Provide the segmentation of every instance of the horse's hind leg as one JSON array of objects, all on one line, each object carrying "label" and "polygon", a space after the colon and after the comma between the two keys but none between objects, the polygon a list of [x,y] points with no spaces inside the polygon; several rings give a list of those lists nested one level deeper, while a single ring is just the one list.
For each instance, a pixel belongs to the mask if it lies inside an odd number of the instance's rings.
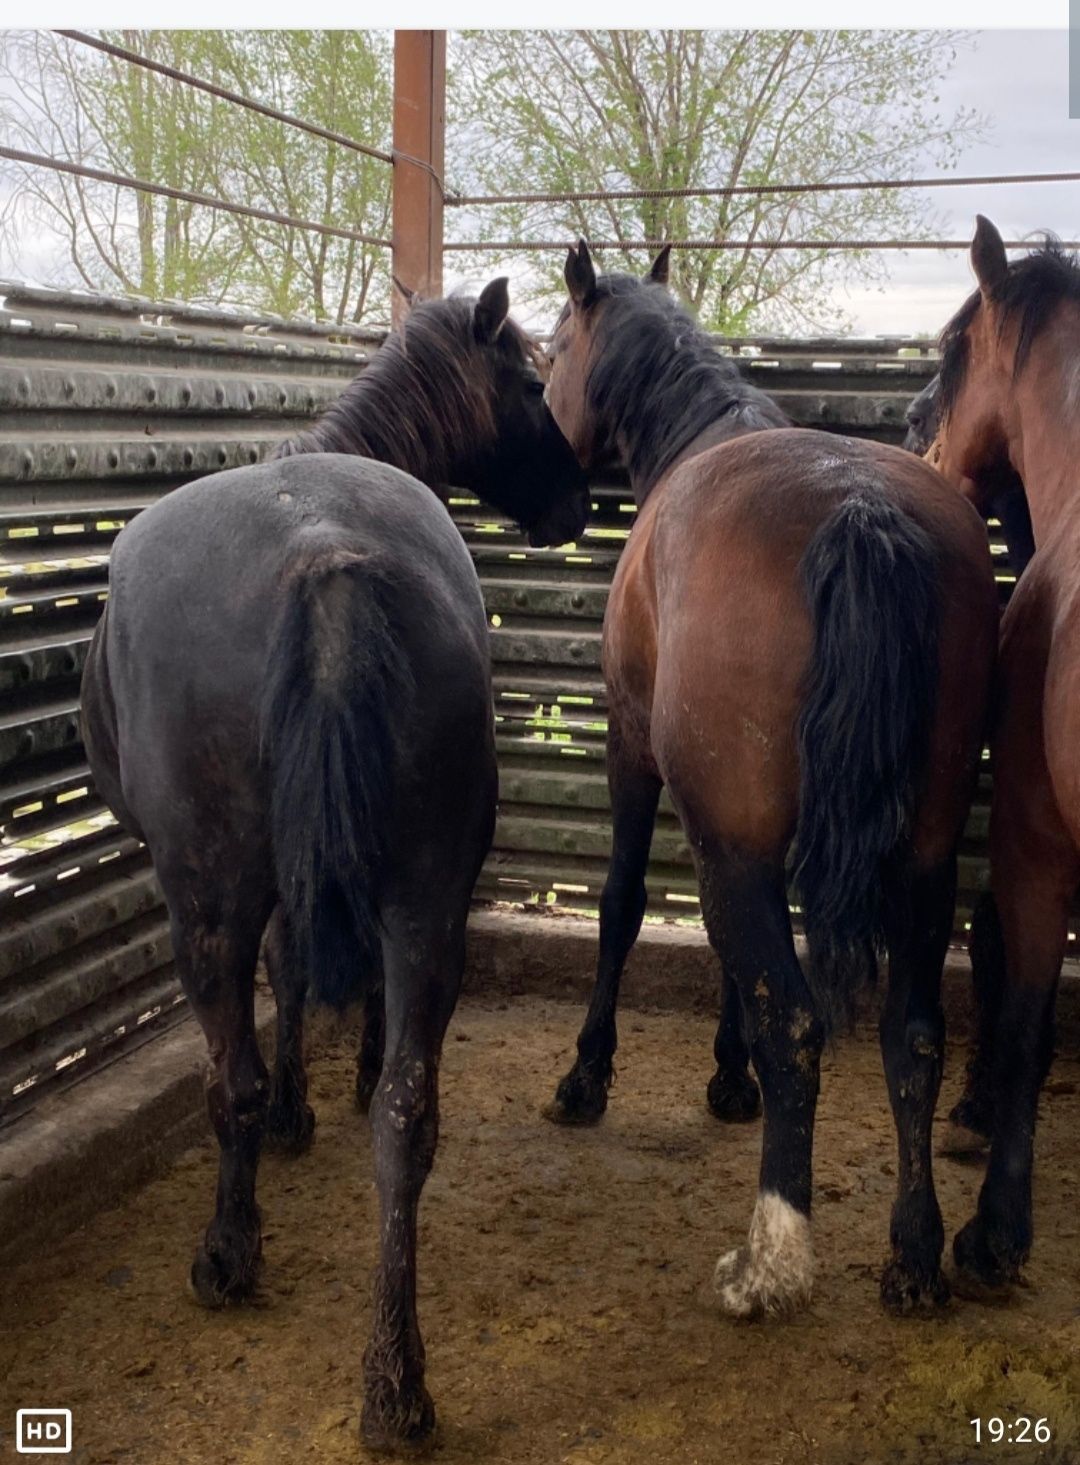
[{"label": "horse's hind leg", "polygon": [[793,1310],[807,1303],[812,1289],[814,1262],[810,1223],[812,1143],[823,1032],[794,949],[782,868],[732,851],[705,848],[700,859],[702,909],[709,937],[731,979],[737,984],[746,1017],[751,1056],[762,1087],[764,1118],[759,1191],[746,1246],[720,1257],[713,1282],[725,1309],[738,1317]]},{"label": "horse's hind leg", "polygon": [[208,1110],[221,1148],[216,1211],[197,1252],[190,1277],[196,1297],[210,1307],[247,1297],[255,1287],[261,1252],[260,1221],[255,1199],[255,1182],[269,1088],[268,1075],[256,1042],[254,1022],[254,974],[261,936],[270,910],[272,895],[236,871],[171,869],[167,861],[155,860],[169,909],[175,958],[186,997],[207,1038],[211,1064],[207,1084]]},{"label": "horse's hind leg", "polygon": [[558,1123],[594,1123],[605,1113],[617,1041],[615,1016],[622,971],[642,925],[647,901],[645,878],[657,806],[662,785],[658,775],[627,754],[615,724],[611,724],[608,749],[608,774],[612,808],[612,851],[608,874],[600,901],[599,949],[596,979],[588,1012],[577,1042],[578,1055],[572,1068],[559,1083],[554,1100],[543,1109],[546,1117]]},{"label": "horse's hind leg", "polygon": [[1080,874],[1080,861],[1064,829],[1027,829],[1011,824],[1009,840],[993,839],[992,867],[1006,953],[1006,984],[994,1047],[996,1100],[990,1158],[975,1217],[955,1236],[954,1255],[958,1266],[991,1287],[1015,1281],[1030,1251],[1033,1236],[1032,1203],[1033,1146],[1038,1096],[1052,1057],[1054,999],[1067,939],[1069,911]]},{"label": "horse's hind leg", "polygon": [[723,971],[721,977],[721,1012],[714,1043],[714,1052],[717,1068],[707,1087],[707,1101],[710,1111],[719,1119],[726,1122],[745,1122],[757,1118],[762,1112],[761,1098],[758,1086],[748,1071],[749,1057],[741,1001],[736,983]]},{"label": "horse's hind leg", "polygon": [[307,992],[307,974],[288,940],[281,905],[275,908],[267,927],[264,950],[269,979],[277,1003],[277,1046],[265,1136],[268,1146],[287,1154],[300,1154],[311,1145],[316,1117],[307,1102],[308,1085],[303,1053],[304,1009]]},{"label": "horse's hind leg", "polygon": [[385,1057],[370,1109],[381,1219],[380,1252],[376,1274],[373,1329],[364,1358],[363,1442],[371,1448],[393,1449],[418,1443],[429,1435],[434,1425],[434,1408],[424,1382],[425,1353],[416,1313],[417,1213],[421,1191],[434,1159],[438,1130],[438,1069],[443,1038],[459,990],[464,964],[465,901],[448,915],[444,900],[423,911],[392,907],[387,914],[383,946],[386,999]]},{"label": "horse's hind leg", "polygon": [[381,958],[369,977],[365,974],[363,1029],[358,1055],[355,1093],[357,1109],[362,1113],[367,1113],[382,1071],[385,1045],[385,1000]]},{"label": "horse's hind leg", "polygon": [[951,1133],[941,1148],[943,1153],[961,1156],[985,1149],[992,1130],[994,1106],[994,1042],[1003,997],[1005,969],[1004,940],[996,903],[992,894],[988,892],[979,898],[973,911],[969,947],[976,1025],[974,1045],[966,1068],[964,1093],[949,1115]]},{"label": "horse's hind leg", "polygon": [[891,1311],[902,1312],[939,1305],[948,1300],[948,1289],[939,1266],[945,1234],[932,1178],[931,1130],[943,1067],[945,1027],[940,998],[941,973],[951,931],[955,899],[956,863],[953,856],[929,871],[912,867],[899,874],[886,894],[885,920],[889,959],[889,987],[880,1023],[881,1048],[898,1141],[898,1182],[890,1229],[892,1257],[881,1278],[881,1300]]}]

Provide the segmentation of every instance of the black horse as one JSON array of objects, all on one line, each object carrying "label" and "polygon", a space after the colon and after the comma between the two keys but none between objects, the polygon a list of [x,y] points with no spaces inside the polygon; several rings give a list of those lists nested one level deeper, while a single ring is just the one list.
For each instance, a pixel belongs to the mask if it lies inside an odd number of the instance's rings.
[{"label": "black horse", "polygon": [[[275,986],[299,1007],[309,978],[318,997],[339,1004],[383,972],[386,1054],[370,1109],[382,1222],[372,1338],[365,1355],[364,1438],[375,1447],[419,1440],[434,1427],[415,1305],[416,1207],[436,1148],[438,1055],[460,984],[469,898],[492,834],[497,789],[487,622],[475,568],[446,510],[417,477],[471,487],[513,515],[536,544],[568,539],[583,529],[588,507],[585,479],[545,407],[534,345],[509,321],[506,282],[500,279],[474,303],[458,299],[421,304],[299,449],[332,446],[384,457],[386,464],[316,450],[221,474],[177,490],[138,517],[119,537],[112,558],[110,599],[93,641],[83,680],[83,726],[91,769],[116,818],[149,846],[169,909],[177,968],[210,1047],[209,1110],[222,1149],[216,1210],[191,1269],[194,1291],[207,1306],[243,1298],[255,1287],[261,1246],[254,1184],[270,1089],[253,1030],[253,979],[261,936],[274,916]],[[280,1107],[304,1108],[302,1067],[284,1075]]]},{"label": "black horse", "polygon": [[[560,544],[577,537],[589,510],[584,480],[574,481],[569,451],[548,412],[539,408],[546,365],[542,350],[509,319],[506,279],[494,280],[474,307],[463,299],[424,304],[395,280],[411,307],[404,336],[390,336],[373,365],[350,384],[314,427],[281,444],[274,457],[323,452],[345,453],[392,463],[440,493],[448,484],[464,485],[520,522],[532,545]],[[277,1049],[263,1142],[279,1151],[298,1154],[310,1144],[316,1118],[307,1103],[303,1048],[303,1012],[308,980],[286,953],[280,917],[277,912],[267,925],[264,958],[278,1008]],[[356,1076],[356,1101],[366,1113],[383,1065],[384,1004],[378,963],[363,984],[364,1024]],[[463,369],[470,334],[478,341],[487,336],[501,345],[484,353],[482,370]],[[492,416],[498,403],[498,431]]]}]

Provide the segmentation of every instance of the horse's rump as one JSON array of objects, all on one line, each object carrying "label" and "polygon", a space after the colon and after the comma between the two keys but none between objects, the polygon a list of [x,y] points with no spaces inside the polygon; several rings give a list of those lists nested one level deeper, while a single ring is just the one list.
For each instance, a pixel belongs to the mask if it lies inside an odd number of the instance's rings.
[{"label": "horse's rump", "polygon": [[993,637],[993,578],[978,518],[924,466],[896,450],[807,432],[776,430],[727,443],[688,461],[652,494],[643,512],[642,535],[613,594],[605,643],[613,706],[650,682],[644,662],[652,660],[655,677],[648,714],[652,752],[685,822],[756,858],[778,859],[797,832],[796,871],[815,959],[812,985],[824,1019],[848,1009],[855,980],[869,969],[868,952],[879,939],[882,864],[895,851],[909,848],[929,747],[946,741],[958,791],[940,811],[950,831],[977,737],[949,696],[942,710],[949,727],[938,731],[939,627],[945,603],[972,648],[972,688]]}]

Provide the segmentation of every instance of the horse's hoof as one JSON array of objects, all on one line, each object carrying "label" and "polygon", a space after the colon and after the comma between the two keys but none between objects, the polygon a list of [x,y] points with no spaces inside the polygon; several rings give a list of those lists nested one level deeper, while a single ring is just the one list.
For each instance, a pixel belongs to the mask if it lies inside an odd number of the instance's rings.
[{"label": "horse's hoof", "polygon": [[955,1236],[953,1246],[954,1261],[963,1284],[1000,1296],[1022,1281],[1021,1268],[1027,1257],[1027,1251],[1010,1246],[1002,1237],[994,1235],[978,1213]]},{"label": "horse's hoof", "polygon": [[809,1219],[777,1194],[769,1192],[759,1195],[751,1223],[747,1244],[723,1255],[714,1269],[713,1285],[724,1311],[735,1317],[750,1319],[772,1314],[790,1315],[808,1306],[812,1293],[815,1263]]},{"label": "horse's hoof", "polygon": [[895,1258],[887,1264],[882,1275],[880,1287],[882,1304],[887,1311],[896,1316],[920,1315],[933,1315],[947,1306],[950,1299],[950,1288],[939,1266],[932,1269],[910,1267]]},{"label": "horse's hoof", "polygon": [[314,1111],[308,1104],[286,1104],[272,1101],[268,1111],[264,1136],[264,1143],[267,1148],[283,1155],[294,1156],[304,1153],[311,1147],[316,1123]]},{"label": "horse's hoof", "polygon": [[745,1123],[756,1119],[763,1113],[759,1086],[747,1073],[731,1074],[718,1069],[707,1085],[707,1105],[712,1114],[719,1120],[729,1123]]},{"label": "horse's hoof", "polygon": [[430,1395],[422,1384],[407,1394],[396,1392],[390,1380],[382,1379],[368,1388],[361,1416],[360,1433],[362,1446],[373,1452],[398,1454],[423,1452],[431,1445],[435,1427],[435,1409]]},{"label": "horse's hoof", "polygon": [[195,1297],[204,1307],[217,1309],[249,1299],[255,1293],[261,1262],[261,1248],[257,1240],[254,1247],[243,1245],[222,1249],[218,1243],[204,1240],[197,1249],[190,1275],[190,1286]]},{"label": "horse's hoof", "polygon": [[542,1108],[543,1117],[556,1124],[569,1125],[589,1125],[597,1123],[605,1113],[607,1105],[607,1083],[595,1081],[576,1067],[559,1082],[554,1099]]}]

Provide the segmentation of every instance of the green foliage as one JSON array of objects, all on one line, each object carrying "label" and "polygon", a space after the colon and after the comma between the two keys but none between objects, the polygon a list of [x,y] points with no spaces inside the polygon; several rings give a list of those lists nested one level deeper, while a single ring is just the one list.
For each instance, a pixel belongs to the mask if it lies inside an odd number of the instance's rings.
[{"label": "green foliage", "polygon": [[[960,36],[938,32],[860,31],[480,31],[463,33],[452,50],[451,178],[464,193],[549,193],[611,189],[660,189],[896,177],[954,167],[960,149],[983,125],[974,114],[938,115],[936,89],[955,61]],[[600,258],[604,268],[643,270],[647,258],[628,242],[650,239],[821,240],[819,250],[676,251],[672,266],[673,285],[709,328],[729,332],[838,325],[826,302],[833,284],[883,280],[885,260],[874,252],[830,253],[829,240],[932,237],[937,224],[923,197],[910,191],[794,195],[487,206],[462,222],[470,237],[485,240],[576,236],[615,240],[620,248]],[[526,256],[539,296],[561,300],[563,256],[537,251]]]},{"label": "green foliage", "polygon": [[[385,164],[44,32],[8,32],[0,42],[0,127],[24,149],[63,156],[167,185],[384,237],[389,234],[390,172]],[[185,203],[12,166],[19,209],[8,207],[5,241],[14,253],[16,228],[58,232],[66,246],[58,276],[67,282],[73,269],[85,285],[198,301],[239,303],[262,310],[355,322],[386,316],[389,280],[388,251]],[[384,32],[328,31],[115,31],[102,34],[117,44],[363,142],[388,148],[392,113],[390,44]]]},{"label": "green foliage", "polygon": [[[983,125],[973,114],[938,115],[937,87],[955,60],[959,37],[945,33],[742,31],[494,31],[456,34],[451,47],[448,177],[466,193],[557,192],[628,188],[657,189],[889,177],[955,166],[959,150]],[[51,32],[0,32],[0,130],[15,146],[382,237],[390,234],[390,170],[386,165],[66,41]],[[381,320],[388,314],[388,251],[11,164],[0,165],[0,244],[9,258],[42,260],[42,241],[52,241],[55,281],[256,308],[341,322]],[[884,281],[884,255],[830,252],[830,239],[930,237],[939,223],[918,193],[894,192],[515,205],[448,213],[448,228],[478,241],[584,236],[618,242],[600,262],[607,268],[643,269],[646,257],[627,246],[637,239],[816,240],[819,248],[677,251],[672,282],[708,327],[729,332],[841,324],[827,305],[836,282]],[[104,32],[119,44],[369,144],[390,146],[392,91],[389,33],[367,31],[146,31]],[[526,292],[552,305],[563,297],[561,254],[536,251],[514,256],[524,269]]]}]

